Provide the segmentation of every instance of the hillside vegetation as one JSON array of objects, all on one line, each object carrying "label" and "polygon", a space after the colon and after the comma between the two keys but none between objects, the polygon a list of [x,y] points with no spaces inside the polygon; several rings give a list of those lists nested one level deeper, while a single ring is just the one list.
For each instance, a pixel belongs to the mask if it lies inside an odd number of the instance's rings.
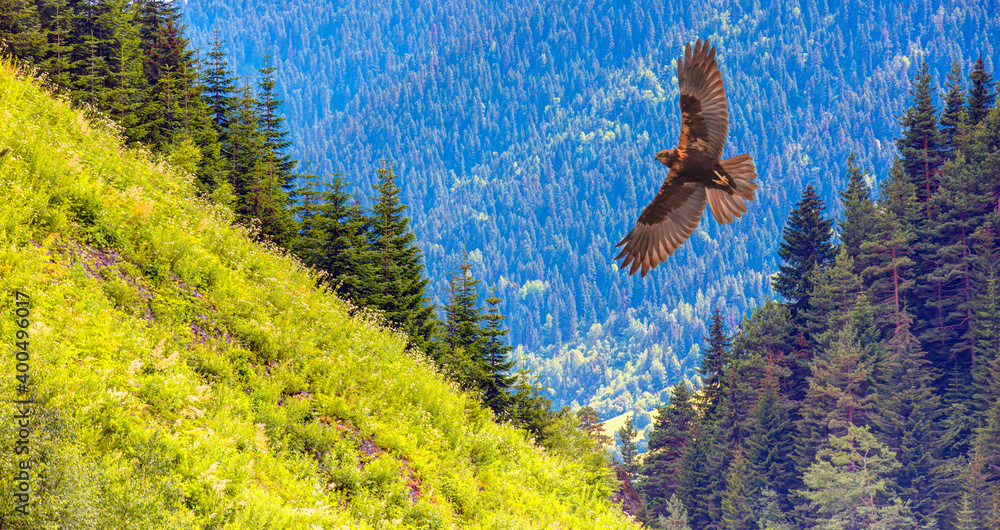
[{"label": "hillside vegetation", "polygon": [[[405,336],[379,325],[375,315],[360,315],[337,297],[314,289],[317,280],[291,257],[253,241],[246,230],[232,225],[230,211],[195,196],[194,178],[143,149],[125,148],[114,124],[53,97],[6,62],[0,65],[0,244],[0,333],[5,347],[0,369],[3,427],[0,431],[0,490],[13,492],[22,461],[31,462],[29,515],[18,514],[12,495],[0,495],[0,528],[384,528],[388,527],[551,528],[629,528],[633,526],[609,500],[615,487],[602,456],[575,438],[547,452],[534,445],[524,431],[494,423],[490,410],[443,379],[428,360],[405,349]],[[16,453],[13,400],[34,398],[29,440],[30,460]],[[27,331],[28,389],[17,385],[13,346],[18,330]],[[28,323],[15,316],[18,300],[30,299]]]}]

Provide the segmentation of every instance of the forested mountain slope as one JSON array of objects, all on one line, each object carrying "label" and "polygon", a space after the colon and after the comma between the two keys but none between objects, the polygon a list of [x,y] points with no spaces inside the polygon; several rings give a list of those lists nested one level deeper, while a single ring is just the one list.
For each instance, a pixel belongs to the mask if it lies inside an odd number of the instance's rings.
[{"label": "forested mountain slope", "polygon": [[[120,129],[107,117],[91,115],[46,92],[5,59],[0,62],[0,264],[0,330],[7,352],[0,368],[3,423],[0,434],[0,528],[382,528],[397,527],[542,528],[634,528],[610,498],[615,486],[604,455],[576,436],[542,451],[523,430],[497,424],[479,399],[459,391],[422,355],[404,349],[405,337],[361,316],[351,316],[350,305],[316,287],[316,277],[285,252],[255,242],[246,229],[232,224],[233,212],[196,195],[195,178],[142,147],[124,147]],[[25,413],[15,400],[33,401]],[[10,493],[28,491],[26,501]]]},{"label": "forested mountain slope", "polygon": [[[271,52],[297,158],[322,171],[344,170],[362,194],[368,192],[379,156],[394,159],[438,300],[445,301],[446,273],[466,248],[479,278],[499,286],[515,343],[529,362],[537,362],[560,403],[592,403],[603,417],[655,403],[672,381],[693,376],[712,307],[720,307],[731,326],[772,293],[768,277],[777,270],[775,252],[785,217],[807,182],[812,184],[836,215],[847,153],[853,149],[874,180],[885,176],[895,152],[893,140],[917,63],[929,60],[934,84],[941,88],[951,59],[959,59],[966,73],[979,53],[991,72],[1000,58],[994,44],[1000,16],[991,2],[734,2],[514,1],[286,2],[188,1],[184,7],[191,37],[207,54],[214,29],[219,29],[240,76],[253,72]],[[716,44],[730,103],[730,135],[725,155],[750,152],[757,162],[760,189],[747,217],[722,228],[705,216],[703,226],[673,258],[643,280],[615,270],[613,247],[658,188],[665,171],[652,160],[656,151],[676,145],[679,118],[674,60],[696,36]]]}]

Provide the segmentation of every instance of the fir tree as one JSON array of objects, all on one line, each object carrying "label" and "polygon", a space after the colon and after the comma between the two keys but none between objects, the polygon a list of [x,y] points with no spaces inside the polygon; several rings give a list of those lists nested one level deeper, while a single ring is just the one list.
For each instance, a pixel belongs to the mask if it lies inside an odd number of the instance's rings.
[{"label": "fir tree", "polygon": [[478,281],[471,273],[471,266],[467,260],[467,253],[463,252],[462,263],[449,274],[449,302],[445,309],[445,346],[447,353],[444,358],[443,364],[457,379],[464,388],[477,391],[482,394],[489,385],[490,375],[483,355],[484,337],[481,325],[482,315],[477,305],[479,296],[477,290]]},{"label": "fir tree", "polygon": [[287,138],[288,132],[284,126],[284,120],[278,110],[282,102],[275,94],[275,69],[271,64],[271,57],[269,53],[265,57],[265,66],[258,70],[259,78],[256,115],[258,119],[258,133],[260,137],[262,150],[259,155],[265,170],[261,175],[263,181],[258,185],[263,190],[260,197],[255,199],[261,203],[259,217],[261,221],[261,232],[280,244],[288,244],[294,229],[294,221],[289,215],[289,194],[294,176],[292,172],[297,162],[286,153],[291,143]]},{"label": "fir tree", "polygon": [[992,75],[986,72],[984,63],[980,54],[975,63],[969,75],[970,83],[968,102],[968,124],[973,128],[986,118],[994,104],[996,93]]},{"label": "fir tree", "polygon": [[795,318],[809,307],[809,297],[813,287],[810,278],[810,274],[814,268],[823,268],[833,261],[836,254],[835,248],[831,242],[833,221],[823,217],[824,204],[812,186],[808,184],[801,199],[790,214],[783,233],[783,240],[777,252],[784,262],[779,267],[779,272],[772,282],[774,290],[785,298]]},{"label": "fir tree", "polygon": [[14,57],[20,60],[31,61],[38,61],[44,52],[44,37],[42,33],[37,9],[33,0],[2,0],[0,4],[0,49],[4,49]]},{"label": "fir tree", "polygon": [[[214,124],[218,132],[223,135],[228,128],[230,118],[236,103],[234,95],[236,90],[236,79],[233,74],[222,50],[223,43],[220,30],[216,28],[213,34],[213,40],[209,54],[209,59],[203,73],[205,86],[204,97],[211,110]],[[219,137],[224,141],[224,136]]]},{"label": "fir tree", "polygon": [[374,273],[374,256],[369,246],[367,233],[370,228],[370,220],[365,216],[357,196],[348,191],[348,184],[343,173],[335,173],[328,190],[323,193],[319,216],[315,223],[316,227],[321,231],[323,240],[315,266],[326,273],[326,284],[340,296],[363,306],[372,289],[371,278]]}]

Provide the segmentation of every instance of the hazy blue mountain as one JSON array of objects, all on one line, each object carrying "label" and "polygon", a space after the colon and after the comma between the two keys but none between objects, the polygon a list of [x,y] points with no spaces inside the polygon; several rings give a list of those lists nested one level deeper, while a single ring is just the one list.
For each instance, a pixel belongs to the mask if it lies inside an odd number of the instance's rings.
[{"label": "hazy blue mountain", "polygon": [[[768,277],[777,269],[776,250],[786,215],[808,182],[815,186],[834,215],[850,149],[877,181],[885,176],[895,153],[896,118],[908,104],[909,81],[921,61],[928,60],[936,86],[942,87],[951,59],[960,59],[967,73],[980,52],[991,73],[1000,56],[996,47],[1000,14],[991,0],[906,3],[882,1],[662,2],[588,1],[350,1],[278,2],[214,0],[184,5],[191,40],[207,54],[214,27],[221,30],[238,75],[250,75],[271,51],[297,158],[322,171],[343,170],[369,196],[380,156],[395,160],[438,301],[443,301],[449,268],[467,248],[477,277],[500,286],[513,342],[529,364],[536,362],[559,404],[592,403],[603,417],[656,402],[674,380],[693,377],[707,320],[718,305],[733,327],[746,312],[772,293]],[[696,36],[715,43],[731,106],[727,157],[749,151],[757,161],[760,189],[747,217],[722,228],[706,213],[701,227],[671,260],[642,279],[615,269],[613,248],[661,184],[666,170],[652,159],[657,151],[676,145],[679,121],[675,60]]]}]

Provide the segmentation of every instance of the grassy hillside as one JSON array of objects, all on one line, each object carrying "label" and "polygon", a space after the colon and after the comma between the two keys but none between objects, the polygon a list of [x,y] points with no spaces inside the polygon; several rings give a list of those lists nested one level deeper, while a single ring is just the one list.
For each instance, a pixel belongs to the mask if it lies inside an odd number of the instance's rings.
[{"label": "grassy hillside", "polygon": [[[347,303],[313,288],[314,278],[291,258],[252,242],[244,230],[232,226],[225,212],[195,198],[190,177],[143,151],[124,149],[114,131],[19,77],[8,63],[0,68],[0,279],[0,335],[4,344],[0,370],[0,528],[452,528],[632,528],[632,524],[608,500],[614,487],[609,474],[585,448],[539,449],[520,431],[496,424],[487,410],[449,384],[422,357],[403,351],[404,338],[366,318],[352,317]],[[36,407],[30,416],[29,459],[16,452],[23,444],[15,427],[19,394],[16,343],[21,326],[27,332],[28,372]],[[29,462],[30,515],[17,515],[13,492],[21,464]],[[27,323],[14,314],[18,307],[28,307]]]}]

